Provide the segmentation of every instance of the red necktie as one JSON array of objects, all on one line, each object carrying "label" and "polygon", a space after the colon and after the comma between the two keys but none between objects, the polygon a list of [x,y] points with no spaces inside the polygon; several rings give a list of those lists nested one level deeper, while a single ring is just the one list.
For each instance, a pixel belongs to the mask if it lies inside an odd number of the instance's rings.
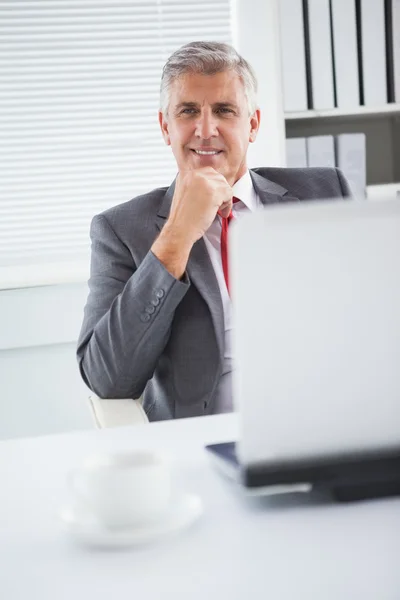
[{"label": "red necktie", "polygon": [[[228,230],[229,224],[234,217],[231,211],[227,218],[221,217],[221,251],[222,265],[226,284],[228,292],[230,292],[229,287],[229,280],[228,257]],[[239,199],[234,197],[233,199],[233,203],[239,202]]]}]

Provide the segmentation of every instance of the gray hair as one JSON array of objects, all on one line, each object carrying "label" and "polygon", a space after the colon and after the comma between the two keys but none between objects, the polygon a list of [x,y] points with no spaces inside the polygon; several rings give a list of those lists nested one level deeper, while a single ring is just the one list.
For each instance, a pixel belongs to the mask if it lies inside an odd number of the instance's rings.
[{"label": "gray hair", "polygon": [[170,56],[163,69],[160,91],[160,109],[166,117],[167,115],[170,97],[170,88],[174,80],[187,73],[198,73],[206,75],[212,75],[230,70],[235,71],[243,83],[250,116],[257,109],[257,81],[254,71],[248,62],[242,57],[237,52],[233,47],[226,43],[197,41],[189,43],[181,47]]}]

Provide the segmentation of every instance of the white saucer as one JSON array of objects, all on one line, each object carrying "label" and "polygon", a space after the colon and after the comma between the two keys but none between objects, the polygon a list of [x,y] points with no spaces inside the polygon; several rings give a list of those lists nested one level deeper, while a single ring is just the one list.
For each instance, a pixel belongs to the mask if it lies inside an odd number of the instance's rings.
[{"label": "white saucer", "polygon": [[75,505],[62,508],[59,514],[68,531],[76,541],[86,545],[104,548],[119,548],[144,544],[157,540],[187,527],[200,517],[203,511],[201,499],[195,495],[182,493],[173,498],[163,519],[141,527],[121,529],[109,529],[99,523],[95,517],[81,506]]}]

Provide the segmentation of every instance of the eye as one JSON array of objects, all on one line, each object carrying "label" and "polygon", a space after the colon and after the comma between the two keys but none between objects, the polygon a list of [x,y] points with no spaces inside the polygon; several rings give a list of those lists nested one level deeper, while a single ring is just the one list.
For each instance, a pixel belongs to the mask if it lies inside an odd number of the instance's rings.
[{"label": "eye", "polygon": [[228,114],[233,114],[234,112],[233,110],[227,107],[221,107],[216,110],[217,113]]},{"label": "eye", "polygon": [[191,114],[195,114],[196,110],[195,108],[185,108],[180,111],[180,114],[186,114],[190,115]]}]

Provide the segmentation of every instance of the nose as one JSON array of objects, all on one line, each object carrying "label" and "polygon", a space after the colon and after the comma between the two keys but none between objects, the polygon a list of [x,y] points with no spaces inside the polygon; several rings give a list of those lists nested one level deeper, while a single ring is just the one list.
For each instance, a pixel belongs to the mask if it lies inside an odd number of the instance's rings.
[{"label": "nose", "polygon": [[216,116],[209,110],[204,110],[199,117],[196,124],[196,130],[195,132],[196,136],[202,139],[209,139],[218,135],[218,131],[217,122]]}]

